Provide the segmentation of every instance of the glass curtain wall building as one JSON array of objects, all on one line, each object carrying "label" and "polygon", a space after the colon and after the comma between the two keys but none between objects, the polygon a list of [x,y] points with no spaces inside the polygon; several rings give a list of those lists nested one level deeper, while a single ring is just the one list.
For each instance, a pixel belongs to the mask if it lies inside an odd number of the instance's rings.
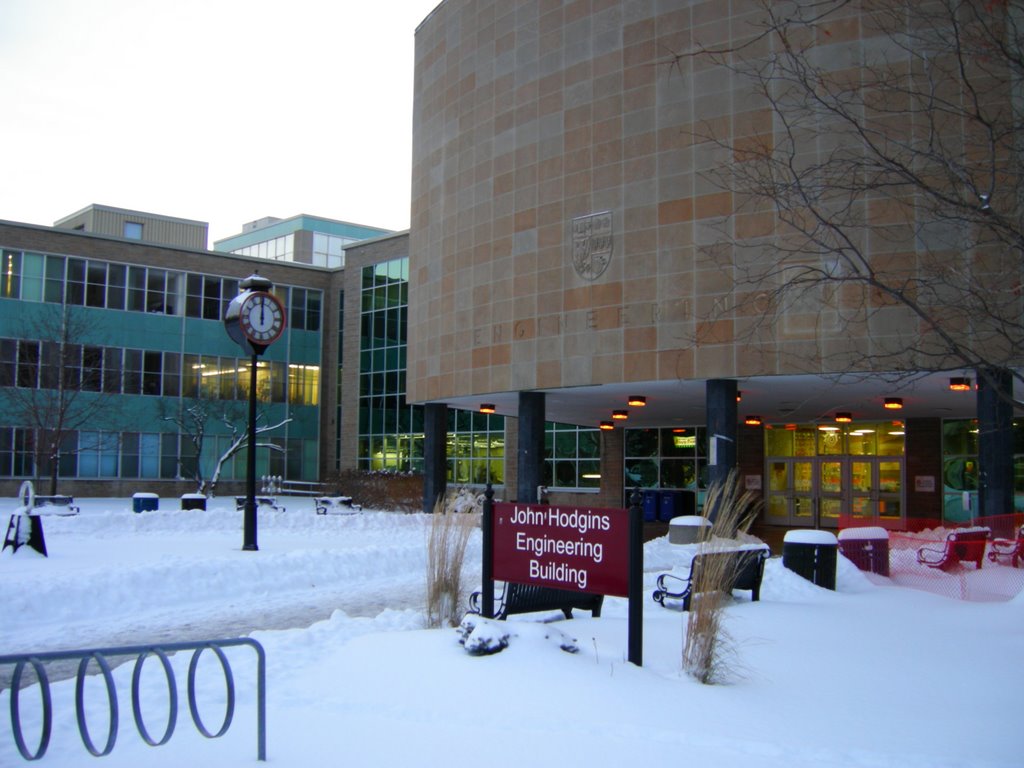
[{"label": "glass curtain wall building", "polygon": [[[227,338],[222,320],[226,305],[238,292],[239,279],[254,271],[253,264],[237,258],[28,226],[0,226],[0,399],[6,416],[0,428],[0,481],[50,477],[55,467],[61,481],[106,481],[111,493],[120,492],[120,484],[147,481],[180,481],[183,488],[198,477],[209,479],[217,472],[222,483],[245,478],[245,450],[218,464],[245,431],[251,360]],[[319,478],[319,415],[323,289],[310,283],[300,270],[273,275],[274,289],[289,309],[289,325],[284,337],[257,363],[256,388],[262,424],[281,424],[260,441],[274,447],[257,452],[257,472],[313,482]]]}]

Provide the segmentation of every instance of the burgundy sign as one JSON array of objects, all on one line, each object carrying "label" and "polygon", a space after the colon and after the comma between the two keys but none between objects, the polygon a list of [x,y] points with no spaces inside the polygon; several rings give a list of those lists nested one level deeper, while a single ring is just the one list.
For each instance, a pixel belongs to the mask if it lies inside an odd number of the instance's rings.
[{"label": "burgundy sign", "polygon": [[494,506],[493,539],[493,577],[497,580],[536,584],[568,590],[628,597],[629,539],[629,519],[627,509],[587,508],[497,502]]}]

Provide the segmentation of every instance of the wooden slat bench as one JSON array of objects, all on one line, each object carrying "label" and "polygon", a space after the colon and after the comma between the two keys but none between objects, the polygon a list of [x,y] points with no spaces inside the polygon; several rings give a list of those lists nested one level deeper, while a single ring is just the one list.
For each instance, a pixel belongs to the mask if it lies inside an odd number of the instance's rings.
[{"label": "wooden slat bench", "polygon": [[991,532],[990,528],[981,526],[971,528],[957,529],[947,535],[943,548],[939,549],[923,546],[917,550],[917,563],[949,571],[962,562],[973,562],[978,570],[982,567],[987,542]]},{"label": "wooden slat bench", "polygon": [[[500,596],[495,596],[495,619],[504,620],[510,615],[556,610],[561,610],[567,619],[572,619],[572,609],[590,610],[593,617],[600,617],[604,595],[558,589],[542,586],[507,582]],[[471,593],[469,600],[469,613],[480,614],[480,591]]]},{"label": "wooden slat bench", "polygon": [[[752,601],[758,601],[765,563],[770,554],[767,547],[742,549],[705,551],[698,552],[692,560],[689,573],[684,577],[668,573],[660,574],[657,579],[657,588],[651,597],[663,607],[667,598],[682,600],[682,611],[688,611],[695,583],[701,584],[701,571],[706,568],[723,569],[719,572],[730,578],[729,591],[737,589],[748,590],[752,593]],[[729,562],[723,563],[723,558]]]}]

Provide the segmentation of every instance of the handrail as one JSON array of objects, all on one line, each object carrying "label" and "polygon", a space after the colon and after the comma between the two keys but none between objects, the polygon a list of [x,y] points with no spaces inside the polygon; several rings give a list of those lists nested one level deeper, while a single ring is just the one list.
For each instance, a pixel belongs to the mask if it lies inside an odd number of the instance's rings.
[{"label": "handrail", "polygon": [[[230,664],[222,649],[228,647],[251,646],[257,654],[257,760],[266,761],[266,654],[261,644],[249,638],[227,639],[8,655],[0,655],[0,665],[14,665],[10,694],[10,716],[13,735],[18,751],[25,760],[32,761],[43,758],[49,746],[53,722],[52,699],[45,663],[50,661],[79,660],[76,678],[75,708],[79,732],[87,752],[98,757],[108,755],[115,746],[118,727],[117,693],[107,656],[136,656],[132,679],[132,710],[135,724],[141,738],[150,746],[164,745],[174,733],[178,711],[177,683],[167,653],[180,651],[193,650],[187,677],[187,697],[192,720],[198,731],[207,738],[217,738],[227,733],[233,719],[235,700],[234,680]],[[200,716],[195,695],[195,680],[200,656],[207,648],[217,656],[225,677],[227,699],[224,721],[215,733],[207,729]],[[167,683],[169,700],[168,722],[164,732],[159,739],[152,738],[143,720],[139,691],[143,663],[149,655],[155,655],[161,662]],[[89,732],[84,705],[84,691],[86,672],[94,659],[102,674],[108,695],[109,723],[107,738],[102,749],[97,749]],[[20,682],[26,666],[31,666],[36,674],[41,691],[43,717],[39,745],[33,753],[26,744],[22,730],[20,707]]]}]

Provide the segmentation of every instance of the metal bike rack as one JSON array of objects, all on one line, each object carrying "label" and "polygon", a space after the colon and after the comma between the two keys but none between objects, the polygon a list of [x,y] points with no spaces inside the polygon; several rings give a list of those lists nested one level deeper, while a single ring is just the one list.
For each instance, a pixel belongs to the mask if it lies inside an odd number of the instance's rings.
[{"label": "metal bike rack", "polygon": [[[190,713],[197,730],[206,738],[218,738],[227,732],[233,719],[235,700],[234,678],[230,664],[222,649],[247,645],[255,650],[257,657],[257,760],[266,761],[266,661],[264,648],[256,641],[246,638],[233,639],[104,648],[0,656],[0,665],[14,665],[10,694],[10,716],[12,732],[17,749],[25,760],[32,761],[42,758],[48,749],[52,731],[53,715],[52,697],[45,664],[51,661],[79,660],[76,678],[75,705],[79,733],[88,752],[97,757],[108,755],[115,746],[119,722],[117,692],[107,657],[120,656],[135,656],[135,664],[132,679],[132,713],[139,735],[150,746],[164,745],[173,736],[178,714],[178,686],[167,653],[193,651],[187,674],[187,696]],[[201,718],[196,700],[196,675],[201,654],[207,650],[213,652],[219,660],[225,679],[227,697],[224,720],[216,732],[208,729]],[[168,721],[161,738],[154,739],[145,725],[141,709],[140,684],[143,664],[151,654],[160,661],[165,675],[169,696]],[[100,670],[106,687],[109,711],[109,726],[106,741],[101,749],[97,748],[89,731],[84,704],[84,691],[87,670],[94,659]],[[21,680],[26,666],[31,666],[37,676],[42,699],[42,724],[39,744],[33,752],[25,742],[21,721],[20,698]]]}]

